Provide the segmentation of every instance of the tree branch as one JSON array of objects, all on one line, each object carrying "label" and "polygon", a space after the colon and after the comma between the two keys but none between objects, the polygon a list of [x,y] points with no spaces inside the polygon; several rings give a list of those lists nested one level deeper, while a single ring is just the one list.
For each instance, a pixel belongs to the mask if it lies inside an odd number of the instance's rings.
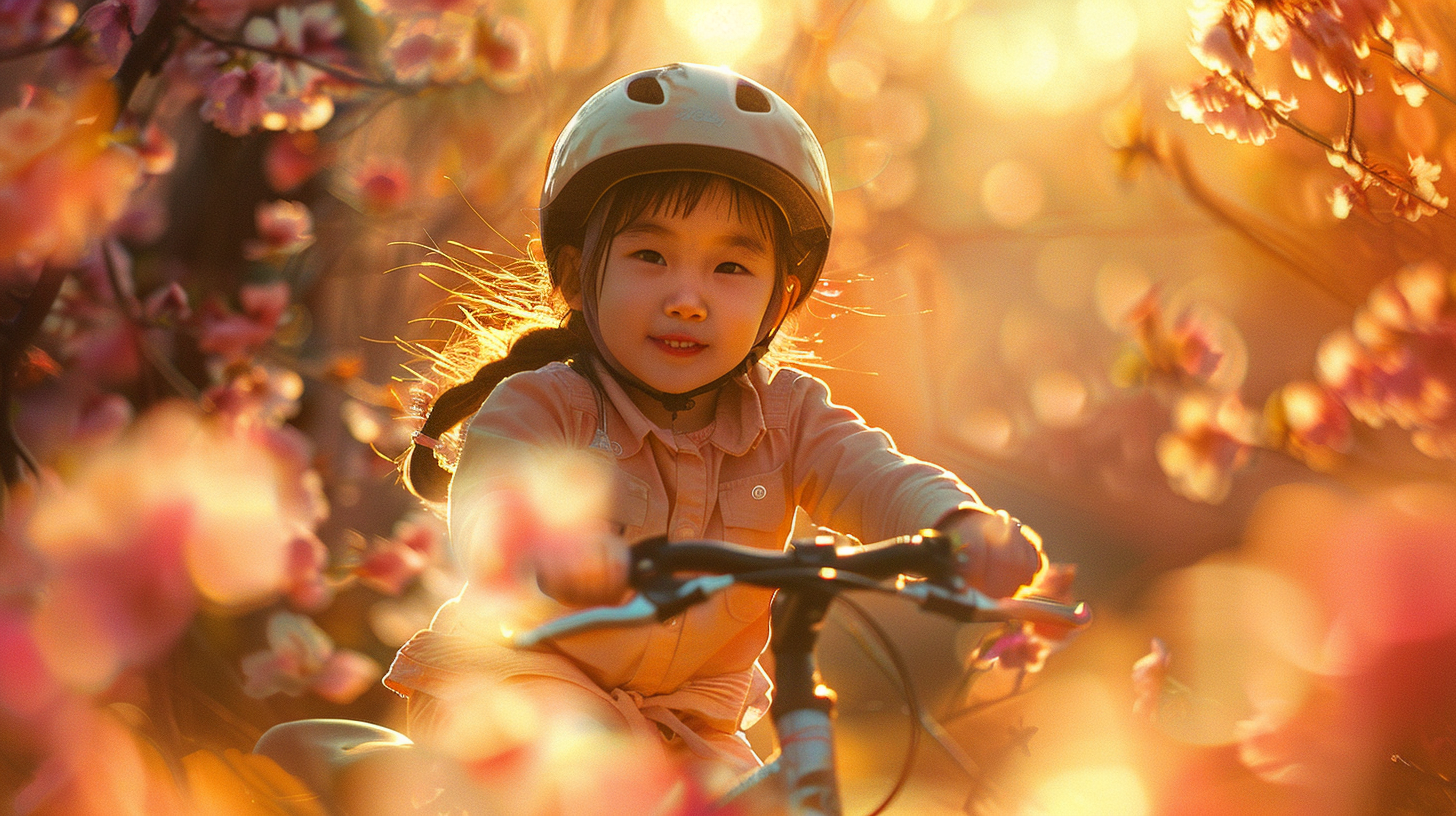
[{"label": "tree branch", "polygon": [[7,323],[0,327],[0,413],[0,470],[5,486],[21,479],[23,467],[38,473],[38,467],[17,436],[13,425],[11,405],[14,380],[22,355],[53,306],[68,272],[66,268],[47,265],[43,269],[19,313]]}]

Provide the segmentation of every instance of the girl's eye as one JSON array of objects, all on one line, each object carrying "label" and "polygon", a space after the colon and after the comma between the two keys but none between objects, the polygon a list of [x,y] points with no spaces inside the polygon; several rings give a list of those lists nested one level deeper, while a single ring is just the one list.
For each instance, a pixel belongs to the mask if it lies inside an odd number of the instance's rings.
[{"label": "girl's eye", "polygon": [[724,274],[752,274],[750,270],[740,264],[731,262],[726,262],[718,265],[714,271]]},{"label": "girl's eye", "polygon": [[631,257],[653,264],[665,264],[665,259],[662,254],[654,250],[648,249],[642,249],[632,253]]}]

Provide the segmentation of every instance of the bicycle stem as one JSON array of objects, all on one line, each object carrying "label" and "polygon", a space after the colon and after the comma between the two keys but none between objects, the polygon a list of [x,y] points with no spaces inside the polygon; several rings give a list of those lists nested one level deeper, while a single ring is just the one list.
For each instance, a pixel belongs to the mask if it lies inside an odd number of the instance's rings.
[{"label": "bicycle stem", "polygon": [[772,605],[773,634],[770,647],[774,655],[777,690],[770,712],[780,743],[779,761],[787,790],[789,813],[798,816],[840,816],[841,810],[833,737],[834,693],[822,684],[815,656],[819,633],[834,595],[830,592],[815,588],[780,590]]}]

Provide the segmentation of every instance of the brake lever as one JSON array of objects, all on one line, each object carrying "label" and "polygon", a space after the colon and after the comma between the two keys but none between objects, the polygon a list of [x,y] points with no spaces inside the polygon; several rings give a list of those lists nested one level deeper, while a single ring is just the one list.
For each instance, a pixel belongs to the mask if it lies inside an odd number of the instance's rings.
[{"label": "brake lever", "polygon": [[995,620],[1019,620],[1027,622],[1081,627],[1090,623],[1091,614],[1085,602],[1067,604],[1043,598],[993,598],[977,590],[968,588],[957,592],[928,581],[907,583],[897,591],[915,600],[926,610],[964,622]]}]

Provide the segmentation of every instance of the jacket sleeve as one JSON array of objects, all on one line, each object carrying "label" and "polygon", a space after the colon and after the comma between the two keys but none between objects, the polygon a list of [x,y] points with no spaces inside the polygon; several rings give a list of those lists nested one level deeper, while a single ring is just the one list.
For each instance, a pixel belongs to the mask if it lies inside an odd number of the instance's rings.
[{"label": "jacket sleeve", "polygon": [[868,543],[934,526],[954,511],[965,507],[985,508],[976,493],[951,472],[898,451],[888,433],[868,425],[854,410],[831,402],[828,387],[815,377],[800,374],[794,383],[790,406],[790,431],[793,442],[793,482],[797,487],[797,501],[817,523],[854,536]]}]

